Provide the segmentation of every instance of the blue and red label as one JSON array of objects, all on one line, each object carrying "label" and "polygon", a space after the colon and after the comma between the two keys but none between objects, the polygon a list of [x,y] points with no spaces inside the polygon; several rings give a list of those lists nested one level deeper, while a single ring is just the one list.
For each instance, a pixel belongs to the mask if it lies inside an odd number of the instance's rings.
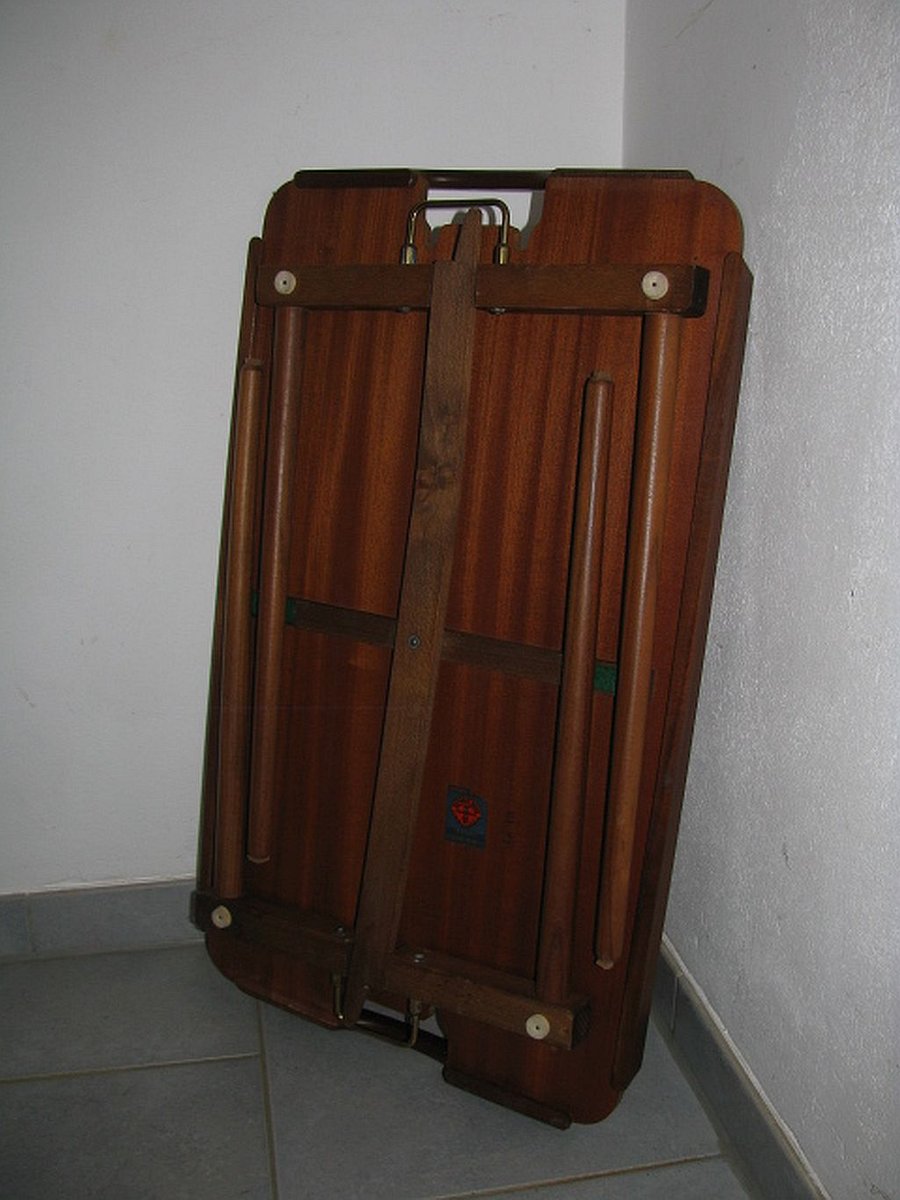
[{"label": "blue and red label", "polygon": [[448,840],[461,844],[483,848],[486,842],[487,826],[487,805],[484,799],[466,788],[451,786],[447,790],[445,813],[445,836]]}]

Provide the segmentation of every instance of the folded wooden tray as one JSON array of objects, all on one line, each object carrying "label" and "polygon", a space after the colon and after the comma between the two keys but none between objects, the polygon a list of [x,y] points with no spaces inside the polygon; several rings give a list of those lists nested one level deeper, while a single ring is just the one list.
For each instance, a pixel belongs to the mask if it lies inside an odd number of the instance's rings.
[{"label": "folded wooden tray", "polygon": [[[723,193],[680,172],[411,172],[301,172],[275,194],[249,254],[226,496],[212,666],[200,857],[194,914],[215,964],[243,989],[331,1027],[374,1030],[443,1059],[446,1080],[557,1125],[599,1120],[612,1110],[642,1056],[698,690],[750,296],[738,214]],[[500,196],[521,187],[543,197],[542,214],[525,245]],[[437,206],[463,217],[432,232],[427,220]],[[429,188],[460,189],[459,200],[429,199]],[[444,1038],[421,1027],[435,1013]]]}]

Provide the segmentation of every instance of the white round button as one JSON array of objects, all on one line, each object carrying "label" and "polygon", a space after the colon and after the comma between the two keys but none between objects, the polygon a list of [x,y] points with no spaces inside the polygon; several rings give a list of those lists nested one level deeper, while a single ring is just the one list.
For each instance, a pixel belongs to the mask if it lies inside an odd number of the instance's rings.
[{"label": "white round button", "polygon": [[274,278],[274,286],[276,291],[283,295],[289,295],[295,290],[297,283],[296,277],[290,270],[282,270],[277,272]]},{"label": "white round button", "polygon": [[210,918],[214,926],[220,929],[228,928],[232,923],[232,915],[229,909],[223,905],[219,905],[211,911]]},{"label": "white round button", "polygon": [[641,282],[642,290],[649,299],[661,299],[666,295],[669,289],[669,281],[667,277],[663,272],[656,270],[651,270],[644,275]]},{"label": "white round button", "polygon": [[536,1013],[527,1018],[525,1029],[529,1037],[536,1040],[542,1040],[546,1038],[550,1031],[550,1022],[544,1014]]}]

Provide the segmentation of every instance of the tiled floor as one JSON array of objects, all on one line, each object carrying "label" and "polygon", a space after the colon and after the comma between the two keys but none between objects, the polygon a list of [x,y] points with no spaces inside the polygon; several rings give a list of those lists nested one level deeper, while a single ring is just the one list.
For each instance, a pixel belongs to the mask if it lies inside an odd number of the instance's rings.
[{"label": "tiled floor", "polygon": [[211,967],[201,944],[170,948],[9,961],[0,966],[0,1195],[11,1200],[301,1200],[417,1200],[499,1195],[516,1200],[736,1200],[747,1195],[728,1164],[704,1112],[654,1030],[643,1068],[616,1112],[603,1124],[558,1132],[452,1088],[441,1081],[439,1066],[427,1057],[380,1043],[357,1033],[327,1032],[242,995]]}]

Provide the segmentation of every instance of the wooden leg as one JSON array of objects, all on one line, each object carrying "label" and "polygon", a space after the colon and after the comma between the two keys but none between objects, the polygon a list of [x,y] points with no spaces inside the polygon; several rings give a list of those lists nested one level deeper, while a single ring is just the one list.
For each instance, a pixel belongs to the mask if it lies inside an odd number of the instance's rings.
[{"label": "wooden leg", "polygon": [[612,380],[596,373],[587,382],[578,465],[572,552],[571,556],[549,840],[537,970],[537,995],[545,1000],[563,1004],[569,996],[575,894],[591,714],[612,404]]},{"label": "wooden leg", "polygon": [[665,517],[672,443],[681,328],[680,318],[656,313],[645,318],[641,366],[634,473],[629,527],[623,622],[602,875],[598,910],[595,955],[598,965],[611,969],[621,958],[625,947],[636,829],[650,691],[661,542]]},{"label": "wooden leg", "polygon": [[218,823],[215,856],[215,891],[221,898],[236,898],[242,894],[242,873],[244,857],[244,809],[246,797],[252,674],[252,631],[251,594],[253,583],[253,524],[257,477],[256,459],[262,416],[262,367],[258,362],[246,362],[240,369],[236,409],[232,492],[227,533],[228,559],[226,574],[220,712],[218,787]]},{"label": "wooden leg", "polygon": [[274,372],[266,484],[258,624],[259,655],[254,706],[253,752],[251,768],[250,803],[247,857],[254,862],[265,862],[270,858],[273,821],[274,771],[278,724],[278,705],[287,584],[287,560],[290,536],[290,502],[296,454],[297,420],[303,344],[303,310],[287,306],[277,312],[274,342]]}]

